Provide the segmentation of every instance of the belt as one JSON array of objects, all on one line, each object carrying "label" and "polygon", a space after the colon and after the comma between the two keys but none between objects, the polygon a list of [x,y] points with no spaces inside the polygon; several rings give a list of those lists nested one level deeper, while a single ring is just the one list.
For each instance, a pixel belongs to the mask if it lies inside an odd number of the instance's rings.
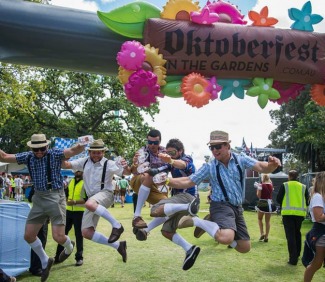
[{"label": "belt", "polygon": [[62,188],[57,188],[59,189],[54,189],[40,190],[35,190],[35,193],[41,193],[45,194],[46,193],[50,193],[54,192],[59,193],[64,189]]}]

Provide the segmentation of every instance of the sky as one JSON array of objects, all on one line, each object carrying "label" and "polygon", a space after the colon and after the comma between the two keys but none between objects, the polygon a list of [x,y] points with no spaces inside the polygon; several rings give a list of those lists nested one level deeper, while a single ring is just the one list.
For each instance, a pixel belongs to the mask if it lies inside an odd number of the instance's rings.
[{"label": "sky", "polygon": [[[204,156],[211,155],[207,145],[211,131],[216,130],[222,130],[228,132],[232,147],[241,147],[243,137],[248,147],[250,147],[252,142],[253,148],[263,148],[270,144],[268,137],[271,131],[275,129],[276,125],[271,120],[269,111],[279,109],[277,104],[269,102],[265,108],[261,109],[257,103],[257,98],[247,96],[242,100],[233,96],[223,101],[218,100],[212,101],[207,105],[199,109],[194,108],[186,103],[183,98],[171,98],[167,97],[160,99],[160,113],[155,116],[154,123],[148,118],[145,120],[152,126],[161,131],[162,135],[162,145],[164,145],[172,138],[177,138],[181,140],[185,147],[185,153],[192,155],[196,167],[199,168],[204,162]],[[269,17],[274,17],[278,19],[277,28],[289,28],[293,22],[288,15],[288,9],[293,7],[301,9],[306,0],[259,0],[230,0],[230,3],[237,5],[248,21],[249,26],[251,23],[247,16],[249,10],[253,10],[259,12],[264,6],[268,6],[269,12]],[[55,5],[92,11],[96,12],[98,10],[106,12],[134,1],[124,0],[98,0],[94,1],[78,0],[52,0],[51,3]],[[312,0],[312,12],[325,17],[324,0]],[[315,31],[321,32],[325,33],[325,19],[322,22],[314,26]],[[166,3],[166,1],[156,0],[147,0],[161,9]],[[199,1],[201,9],[206,3],[206,1]]]}]

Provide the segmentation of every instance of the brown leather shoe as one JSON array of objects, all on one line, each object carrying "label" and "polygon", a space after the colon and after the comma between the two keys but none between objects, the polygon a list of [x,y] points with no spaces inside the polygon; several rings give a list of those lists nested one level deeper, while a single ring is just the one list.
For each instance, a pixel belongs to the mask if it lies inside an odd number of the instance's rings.
[{"label": "brown leather shoe", "polygon": [[126,264],[127,260],[127,254],[126,250],[127,248],[126,241],[121,241],[120,244],[119,248],[117,250],[122,257],[124,263],[125,262]]},{"label": "brown leather shoe", "polygon": [[141,216],[139,216],[135,217],[132,221],[132,226],[139,229],[146,228],[147,228],[147,224],[146,223],[142,218]]},{"label": "brown leather shoe", "polygon": [[[201,227],[196,227],[194,231],[194,237],[199,238],[203,235],[206,231],[200,228]],[[205,216],[204,219],[205,220],[212,221],[211,215],[209,214]]]},{"label": "brown leather shoe", "polygon": [[108,243],[113,243],[117,241],[120,237],[121,235],[124,231],[124,229],[122,225],[121,226],[120,228],[113,228],[110,236],[108,240]]},{"label": "brown leather shoe", "polygon": [[[59,258],[60,263],[64,262],[72,253],[73,251],[69,254],[67,254],[65,253],[65,249],[60,253]],[[74,250],[75,243],[74,241],[71,241],[72,246],[73,244],[73,248]]]},{"label": "brown leather shoe", "polygon": [[45,282],[49,276],[50,271],[52,266],[54,263],[54,258],[49,258],[48,261],[47,267],[44,269],[42,269],[41,282]]},{"label": "brown leather shoe", "polygon": [[143,229],[138,229],[134,228],[135,230],[136,239],[140,241],[144,241],[147,240],[148,232]]}]

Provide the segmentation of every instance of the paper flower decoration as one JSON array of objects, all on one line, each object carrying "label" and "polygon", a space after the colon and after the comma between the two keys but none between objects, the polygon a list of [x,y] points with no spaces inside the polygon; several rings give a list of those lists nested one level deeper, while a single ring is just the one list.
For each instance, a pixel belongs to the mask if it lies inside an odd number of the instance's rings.
[{"label": "paper flower decoration", "polygon": [[190,14],[190,15],[192,22],[196,22],[195,23],[208,25],[219,21],[219,15],[216,13],[210,13],[210,11],[208,7],[204,7],[201,12],[201,13],[193,11]]},{"label": "paper flower decoration", "polygon": [[249,11],[248,15],[250,20],[253,21],[253,26],[270,26],[275,25],[278,21],[277,19],[270,17],[268,17],[268,7],[266,6],[261,9],[260,13],[258,13],[254,11]]},{"label": "paper flower decoration", "polygon": [[274,81],[272,87],[277,90],[278,90],[281,97],[280,98],[276,100],[270,99],[272,102],[275,102],[279,104],[280,105],[284,103],[288,103],[291,97],[294,101],[300,93],[300,90],[303,90],[305,86],[302,84],[294,84],[296,83],[290,84],[290,86],[286,88],[283,82],[275,81]]},{"label": "paper flower decoration", "polygon": [[312,100],[317,104],[321,106],[325,106],[325,85],[315,84],[316,85],[312,85],[310,93],[312,97]]},{"label": "paper flower decoration", "polygon": [[117,55],[117,60],[120,66],[121,66],[125,69],[130,71],[134,71],[141,68],[142,64],[144,61],[146,56],[145,55],[145,50],[144,46],[140,43],[136,41],[127,41],[122,45],[120,53],[119,51]]},{"label": "paper flower decoration", "polygon": [[254,78],[252,82],[254,86],[248,89],[246,93],[246,95],[248,95],[254,97],[258,96],[258,103],[262,109],[267,105],[268,101],[268,99],[273,99],[275,100],[280,98],[280,95],[277,89],[272,88],[273,83],[273,79],[271,78],[263,79],[265,78]]},{"label": "paper flower decoration", "polygon": [[199,108],[209,103],[210,97],[211,99],[211,94],[204,90],[208,87],[208,83],[205,78],[201,75],[197,73],[192,73],[183,78],[181,86],[181,91],[186,102],[193,107],[195,107]]},{"label": "paper flower decoration", "polygon": [[149,71],[145,71],[141,69],[133,73],[129,78],[129,82],[125,86],[125,91],[127,99],[134,104],[139,107],[150,107],[150,104],[156,103],[156,96],[163,97],[163,95],[159,93],[160,86],[157,83],[157,76],[153,73]]},{"label": "paper flower decoration", "polygon": [[210,98],[212,101],[218,98],[218,91],[219,93],[222,89],[222,86],[219,85],[218,86],[216,77],[213,77],[209,80],[207,80],[209,84],[206,88],[205,91],[211,93],[211,98]]},{"label": "paper flower decoration", "polygon": [[229,98],[234,94],[237,98],[242,99],[244,98],[244,87],[242,87],[251,83],[251,80],[249,79],[219,79],[218,82],[219,85],[223,87],[220,98],[222,100],[228,99]]},{"label": "paper flower decoration", "polygon": [[318,23],[322,21],[323,17],[317,14],[311,14],[312,10],[311,1],[307,1],[303,6],[301,10],[294,8],[289,9],[288,11],[290,19],[295,21],[291,26],[292,29],[310,31],[314,31],[313,25]]}]

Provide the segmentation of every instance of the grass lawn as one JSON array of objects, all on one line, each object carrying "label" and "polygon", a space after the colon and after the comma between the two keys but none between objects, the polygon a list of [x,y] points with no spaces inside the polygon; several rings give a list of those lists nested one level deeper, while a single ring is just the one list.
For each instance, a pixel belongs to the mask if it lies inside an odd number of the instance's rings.
[{"label": "grass lawn", "polygon": [[[304,268],[300,261],[297,266],[287,265],[288,255],[284,231],[280,216],[274,215],[271,219],[271,230],[268,243],[258,241],[260,235],[257,220],[257,214],[253,212],[245,212],[245,217],[251,238],[252,247],[250,252],[246,254],[241,254],[232,249],[228,249],[225,245],[219,245],[206,233],[199,239],[194,238],[193,233],[194,228],[180,229],[179,233],[189,242],[202,248],[194,266],[189,271],[183,271],[182,266],[185,255],[183,249],[164,238],[160,233],[159,227],[151,231],[147,241],[141,242],[136,240],[132,232],[131,222],[133,214],[133,204],[127,204],[123,210],[118,202],[110,211],[123,225],[125,230],[120,239],[127,241],[128,261],[123,263],[121,257],[115,249],[86,240],[84,244],[84,265],[80,267],[75,267],[74,253],[66,262],[53,267],[48,281],[89,281],[93,282],[106,281],[155,281],[195,282],[208,281],[251,282],[255,281],[268,282],[280,281],[284,282],[303,281]],[[49,228],[48,242],[45,250],[50,257],[55,255],[56,245],[51,236]],[[110,224],[103,219],[99,220],[98,231],[109,236],[111,230]],[[202,192],[201,197],[201,206],[199,215],[202,219],[208,211],[209,205],[205,203],[206,193]],[[32,276],[27,272],[18,277],[18,281],[39,281],[39,277]],[[310,230],[312,223],[306,220],[301,228],[303,236]],[[314,281],[324,281],[324,270],[323,268],[315,274]],[[143,209],[143,216],[148,224],[150,220],[148,204]],[[74,233],[73,228],[68,235],[74,240]]]}]

